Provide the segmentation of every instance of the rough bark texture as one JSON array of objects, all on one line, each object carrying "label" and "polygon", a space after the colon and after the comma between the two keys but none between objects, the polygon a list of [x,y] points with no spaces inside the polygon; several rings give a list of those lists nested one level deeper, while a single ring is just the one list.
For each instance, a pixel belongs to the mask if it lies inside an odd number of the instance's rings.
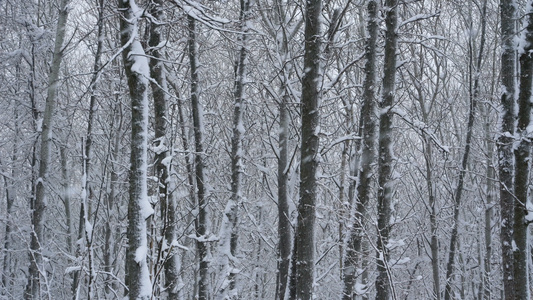
[{"label": "rough bark texture", "polygon": [[50,69],[45,108],[42,125],[40,157],[38,177],[36,184],[34,202],[31,208],[32,212],[32,227],[29,253],[30,261],[30,265],[28,275],[28,282],[26,287],[25,296],[26,299],[40,299],[40,284],[41,274],[40,269],[42,261],[42,249],[44,234],[44,221],[46,206],[46,186],[50,157],[50,150],[52,142],[52,138],[53,116],[56,104],[56,97],[60,67],[63,57],[63,46],[65,35],[68,12],[67,6],[70,0],[62,0],[60,6],[59,17],[57,23],[53,56],[53,60]]},{"label": "rough bark texture", "polygon": [[158,190],[161,218],[163,223],[161,228],[164,239],[163,246],[164,250],[162,258],[164,262],[164,290],[166,298],[170,300],[175,300],[183,298],[180,292],[182,281],[180,275],[180,262],[177,248],[173,246],[176,236],[176,206],[174,197],[169,189],[170,179],[169,175],[171,166],[169,161],[170,155],[169,150],[170,146],[167,137],[167,110],[168,104],[166,71],[162,59],[164,58],[161,49],[161,44],[164,40],[162,23],[166,22],[162,0],[154,0],[150,8],[150,13],[153,17],[155,21],[150,24],[149,55],[151,56],[150,65],[150,73],[152,78],[151,87],[153,95],[154,113],[154,130],[155,138],[153,142],[155,151],[155,169],[158,180]]},{"label": "rough bark texture", "polygon": [[359,181],[357,188],[355,215],[350,217],[352,225],[347,241],[343,272],[343,300],[349,300],[353,298],[353,288],[358,276],[356,270],[358,267],[357,258],[360,254],[363,236],[364,222],[364,217],[370,197],[373,167],[375,160],[376,103],[375,87],[376,83],[376,46],[378,31],[378,2],[370,0],[367,5],[368,15],[367,28],[368,34],[365,49],[365,79],[363,84],[364,92],[363,97],[364,101],[361,110],[362,123],[361,130],[362,139],[361,148],[361,156],[358,175]]},{"label": "rough bark texture", "polygon": [[518,49],[519,55],[519,68],[520,66],[518,105],[518,119],[516,135],[519,139],[518,144],[514,151],[515,161],[515,185],[514,222],[513,239],[515,244],[513,256],[514,262],[514,286],[516,299],[529,299],[529,277],[528,266],[530,262],[528,258],[529,249],[528,240],[528,223],[525,218],[528,213],[526,205],[528,201],[529,174],[530,166],[531,139],[529,130],[532,104],[531,99],[532,93],[533,71],[533,2],[529,0],[526,7],[525,24],[525,28],[522,33],[525,44],[523,49]]},{"label": "rough bark texture", "polygon": [[395,91],[396,67],[397,58],[396,54],[397,46],[397,0],[385,0],[385,24],[386,22],[384,70],[382,97],[380,104],[381,114],[379,125],[378,164],[378,218],[377,259],[376,298],[376,300],[389,300],[391,290],[391,286],[388,263],[389,255],[386,245],[388,244],[390,233],[391,204],[393,195],[393,180],[392,175],[393,155],[392,126],[393,117],[392,106],[394,105]]},{"label": "rough bark texture", "polygon": [[207,260],[208,251],[207,244],[205,240],[207,231],[207,202],[205,198],[205,181],[203,159],[203,138],[202,109],[199,100],[199,94],[198,85],[199,81],[197,65],[196,34],[195,23],[195,19],[189,16],[188,21],[189,37],[188,42],[191,78],[191,98],[195,144],[195,164],[196,182],[198,205],[198,214],[195,221],[197,241],[197,247],[199,264],[198,297],[199,300],[205,300],[209,299],[208,268],[209,264]]},{"label": "rough bark texture", "polygon": [[317,190],[317,181],[316,174],[318,165],[319,125],[319,113],[320,45],[320,24],[321,0],[306,0],[305,34],[304,75],[302,79],[301,112],[302,132],[300,178],[300,197],[298,207],[298,215],[296,237],[296,299],[305,300],[313,298],[314,265],[314,256],[315,238],[314,233]]},{"label": "rough bark texture", "polygon": [[500,196],[501,216],[501,223],[500,236],[502,252],[502,258],[504,297],[505,300],[515,299],[514,283],[513,252],[512,244],[513,240],[514,208],[514,198],[513,194],[514,188],[513,178],[514,174],[513,139],[515,132],[514,117],[516,104],[515,103],[515,85],[516,63],[514,43],[513,40],[516,33],[515,16],[516,4],[514,0],[501,0],[500,3],[502,51],[501,58],[501,77],[502,83],[501,106],[501,113],[500,117],[501,121],[500,135],[498,139],[498,151],[499,165],[498,169],[500,181],[499,192]]},{"label": "rough bark texture", "polygon": [[491,287],[493,284],[491,281],[491,259],[493,254],[492,247],[492,228],[493,222],[492,222],[494,195],[495,170],[493,165],[494,145],[491,134],[490,116],[488,112],[490,107],[486,106],[484,115],[486,119],[484,126],[486,150],[487,155],[486,162],[486,187],[485,216],[484,241],[485,245],[484,266],[484,271],[482,275],[482,281],[480,294],[483,295],[481,299],[491,299]]},{"label": "rough bark texture", "polygon": [[131,105],[131,143],[129,185],[128,220],[128,226],[127,230],[128,246],[126,253],[126,277],[125,282],[128,289],[128,299],[149,299],[152,293],[150,276],[146,258],[147,252],[147,229],[146,220],[153,212],[147,198],[147,150],[148,100],[147,96],[149,79],[145,78],[148,67],[144,53],[137,34],[137,19],[140,13],[135,10],[134,0],[126,1],[119,1],[119,10],[124,14],[120,20],[121,40],[123,48],[123,60],[128,83]]}]

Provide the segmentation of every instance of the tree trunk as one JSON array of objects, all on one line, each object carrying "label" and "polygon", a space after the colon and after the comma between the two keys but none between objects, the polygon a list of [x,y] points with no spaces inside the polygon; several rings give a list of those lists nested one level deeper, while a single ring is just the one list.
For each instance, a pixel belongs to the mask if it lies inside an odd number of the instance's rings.
[{"label": "tree trunk", "polygon": [[363,85],[364,92],[363,97],[364,101],[361,110],[361,115],[362,121],[360,133],[362,137],[361,150],[361,157],[358,168],[359,174],[358,173],[359,183],[357,188],[355,216],[350,216],[350,221],[352,225],[347,241],[343,272],[343,300],[349,300],[353,299],[353,289],[357,279],[357,258],[361,252],[365,220],[364,219],[365,213],[370,196],[372,181],[373,166],[375,161],[376,103],[375,87],[376,83],[376,45],[378,33],[378,3],[373,0],[369,0],[367,6],[368,13],[367,30],[368,32],[365,49],[365,79]]},{"label": "tree trunk", "polygon": [[116,133],[113,137],[109,137],[114,139],[109,144],[108,152],[110,153],[111,161],[113,162],[110,167],[109,181],[109,192],[105,198],[106,216],[108,221],[105,222],[104,233],[103,259],[104,263],[103,269],[106,274],[105,289],[107,296],[111,291],[116,289],[116,283],[113,271],[116,265],[115,250],[117,242],[118,241],[112,240],[113,234],[113,225],[112,220],[117,220],[113,216],[118,213],[118,208],[116,212],[113,206],[117,203],[118,195],[119,176],[117,164],[115,162],[119,162],[119,152],[121,149],[120,142],[122,129],[124,120],[121,107],[122,105],[118,99],[119,95],[115,95],[116,99],[115,98],[116,107],[112,115],[113,120],[112,127]]},{"label": "tree trunk", "polygon": [[393,181],[392,174],[393,154],[392,125],[393,115],[392,108],[394,104],[395,90],[396,69],[397,55],[396,57],[397,43],[397,0],[385,0],[385,24],[386,22],[384,70],[382,97],[380,104],[381,115],[379,125],[378,162],[378,216],[377,263],[376,294],[376,300],[389,300],[392,285],[388,265],[389,254],[386,246],[389,240],[390,230],[391,205],[393,194]]},{"label": "tree trunk", "polygon": [[499,164],[498,168],[500,185],[499,188],[501,212],[501,223],[500,236],[502,252],[503,284],[503,298],[506,300],[515,300],[514,284],[513,241],[514,207],[514,185],[513,181],[514,173],[514,162],[513,145],[515,130],[515,93],[516,59],[514,38],[516,34],[516,27],[515,23],[516,13],[516,4],[515,0],[500,0],[500,6],[501,28],[501,44],[502,48],[501,59],[501,77],[502,85],[501,104],[502,112],[500,116],[500,135],[498,139],[498,154]]},{"label": "tree trunk", "polygon": [[[458,232],[460,209],[464,187],[464,183],[471,146],[476,107],[479,95],[479,83],[480,71],[482,62],[485,43],[486,15],[487,1],[485,0],[483,5],[481,17],[481,31],[479,52],[477,58],[474,57],[474,42],[471,36],[469,43],[469,78],[470,85],[469,98],[470,102],[465,145],[457,187],[455,192],[452,231],[450,239],[449,252],[446,275],[446,282],[444,300],[450,300],[452,297],[452,288],[456,249],[459,232]],[[471,30],[474,24],[469,24]]]},{"label": "tree trunk", "polygon": [[514,194],[515,198],[514,209],[514,228],[513,232],[514,250],[513,256],[514,264],[514,275],[515,299],[525,299],[529,298],[529,264],[528,225],[532,219],[533,211],[528,211],[531,207],[531,200],[528,199],[529,177],[531,144],[530,137],[530,131],[531,103],[533,75],[533,0],[527,2],[525,13],[525,26],[521,40],[524,40],[523,49],[518,48],[520,74],[519,78],[518,113],[518,120],[516,132],[516,136],[519,138],[518,145],[514,150],[515,162],[515,185]]},{"label": "tree trunk", "polygon": [[196,182],[198,205],[198,214],[195,221],[199,266],[198,293],[198,300],[209,300],[209,284],[208,269],[209,265],[208,260],[208,246],[206,241],[207,225],[207,202],[205,198],[205,181],[203,159],[203,115],[202,108],[199,102],[199,91],[198,87],[199,81],[197,63],[196,36],[195,19],[189,15],[188,20],[189,37],[188,40],[191,80],[191,90],[190,94],[192,107],[194,133],[195,139],[195,164]]},{"label": "tree trunk", "polygon": [[315,238],[314,233],[317,192],[317,180],[316,176],[319,159],[318,147],[319,143],[319,102],[320,94],[319,87],[321,74],[319,73],[321,48],[320,37],[320,16],[322,4],[320,0],[308,0],[306,4],[305,25],[305,37],[304,72],[302,80],[301,111],[302,136],[301,149],[300,182],[300,197],[298,207],[298,215],[295,248],[296,246],[296,299],[301,300],[313,299],[314,267],[314,256]]},{"label": "tree trunk", "polygon": [[33,229],[31,233],[31,238],[29,254],[30,260],[30,265],[28,275],[28,281],[25,293],[25,299],[40,299],[40,284],[42,256],[42,249],[44,234],[44,221],[46,206],[46,196],[45,185],[47,181],[50,157],[50,150],[52,142],[52,136],[53,116],[56,104],[56,97],[60,67],[63,57],[63,46],[69,9],[68,8],[69,0],[62,0],[60,6],[59,16],[57,24],[53,56],[53,60],[50,68],[45,109],[42,124],[41,143],[39,169],[38,178],[36,183],[35,192],[34,204],[32,208],[32,223]]},{"label": "tree trunk", "polygon": [[167,122],[168,92],[167,85],[166,70],[162,61],[163,57],[161,52],[161,48],[163,29],[161,25],[165,22],[164,8],[162,0],[155,0],[150,7],[150,13],[154,18],[155,22],[150,23],[149,55],[151,56],[150,63],[150,69],[151,77],[155,80],[151,84],[154,102],[154,127],[155,139],[154,139],[156,175],[158,179],[158,192],[161,212],[161,216],[163,223],[162,234],[164,237],[163,248],[169,250],[164,250],[163,261],[164,259],[164,275],[165,273],[164,289],[167,294],[167,299],[172,300],[182,299],[180,290],[183,283],[180,276],[180,261],[177,249],[172,245],[176,239],[176,221],[175,200],[173,194],[169,189],[170,181],[169,175],[171,166],[170,159],[169,148],[167,136]]},{"label": "tree trunk", "polygon": [[280,300],[284,300],[286,292],[288,280],[290,262],[291,248],[291,226],[289,213],[288,184],[288,174],[289,170],[288,151],[289,112],[287,107],[289,96],[286,91],[280,102],[280,120],[279,143],[278,176],[277,178],[278,182],[278,258],[277,289],[276,293],[277,295],[276,299]]},{"label": "tree trunk", "polygon": [[124,15],[120,20],[121,38],[123,50],[123,59],[131,101],[131,124],[132,128],[131,137],[130,169],[129,180],[128,225],[127,231],[128,245],[126,253],[126,277],[125,281],[128,291],[129,299],[150,299],[152,292],[152,286],[147,261],[147,254],[148,248],[146,219],[154,213],[147,196],[147,140],[148,132],[147,128],[148,122],[148,88],[149,66],[142,46],[139,40],[137,22],[140,14],[133,0],[127,2],[119,1],[119,9]]},{"label": "tree trunk", "polygon": [[[20,136],[19,117],[18,108],[16,105],[13,112],[15,119],[15,127],[13,141],[13,146],[11,160],[11,172],[8,172],[7,168],[3,170],[4,174],[3,177],[4,181],[5,191],[6,205],[4,241],[2,252],[2,274],[1,278],[2,292],[9,293],[11,284],[9,277],[11,276],[11,267],[12,263],[11,261],[12,235],[14,220],[12,215],[13,211],[13,206],[17,197],[16,185],[15,178],[17,178],[19,173],[16,166],[18,158]],[[2,165],[1,160],[0,165]]]},{"label": "tree trunk", "polygon": [[[12,226],[13,220],[11,215],[13,211],[13,206],[16,197],[15,192],[13,180],[14,176],[10,179],[6,172],[3,177],[4,181],[5,190],[6,206],[6,222],[4,236],[4,243],[2,251],[2,273],[1,282],[3,291],[8,292],[11,284],[8,277],[11,272],[11,256],[10,252],[11,250],[12,230]],[[12,163],[14,164],[16,160],[16,154],[15,150],[13,154]],[[12,166],[12,171],[10,175],[14,175],[15,170],[14,166]]]},{"label": "tree trunk", "polygon": [[485,215],[484,240],[485,244],[484,269],[482,276],[482,287],[481,292],[483,299],[491,300],[491,274],[492,266],[491,268],[492,246],[492,226],[493,204],[495,173],[493,161],[494,146],[491,135],[491,127],[489,113],[490,106],[483,106],[485,112],[484,114],[486,119],[484,127],[487,158],[486,159],[486,188]]},{"label": "tree trunk", "polygon": [[234,95],[234,109],[232,129],[231,168],[231,197],[227,203],[225,209],[219,237],[219,265],[221,278],[217,292],[216,299],[235,299],[239,297],[235,289],[236,283],[235,279],[237,268],[231,265],[231,261],[235,262],[237,249],[238,235],[238,214],[239,206],[242,202],[242,173],[244,172],[242,159],[243,153],[242,144],[242,140],[245,128],[243,122],[243,113],[245,108],[244,91],[246,80],[246,61],[248,53],[247,44],[249,29],[247,22],[250,17],[250,0],[240,0],[240,30],[243,34],[238,38],[238,43],[241,48],[235,66],[235,75],[233,97]]}]

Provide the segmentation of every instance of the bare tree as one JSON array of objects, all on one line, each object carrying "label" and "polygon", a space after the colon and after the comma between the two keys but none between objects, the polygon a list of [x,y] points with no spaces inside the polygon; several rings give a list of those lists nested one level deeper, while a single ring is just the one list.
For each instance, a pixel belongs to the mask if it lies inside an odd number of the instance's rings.
[{"label": "bare tree", "polygon": [[148,62],[138,35],[138,21],[143,11],[132,1],[119,1],[119,9],[123,14],[120,20],[121,40],[123,51],[122,55],[127,78],[131,103],[131,141],[129,187],[128,220],[127,236],[128,240],[128,246],[126,256],[126,285],[128,289],[127,293],[130,299],[150,299],[152,292],[152,286],[147,263],[147,229],[146,220],[154,212],[147,198],[147,152],[148,122],[148,80],[150,76]]},{"label": "bare tree", "polygon": [[243,33],[239,35],[238,44],[240,48],[235,65],[235,74],[233,95],[234,101],[233,123],[231,143],[231,198],[229,199],[225,208],[219,239],[219,264],[222,279],[215,299],[226,299],[229,297],[234,298],[239,296],[235,291],[236,283],[235,277],[237,269],[235,266],[231,266],[230,262],[235,261],[236,257],[238,237],[239,207],[242,203],[243,194],[242,187],[242,176],[244,171],[244,167],[242,158],[243,154],[242,140],[245,129],[243,122],[243,113],[246,105],[245,96],[246,74],[247,69],[246,67],[248,51],[247,44],[250,29],[248,23],[250,18],[251,0],[240,0],[240,31]]},{"label": "bare tree", "polygon": [[204,162],[202,155],[204,154],[203,139],[203,112],[201,104],[199,102],[199,85],[198,62],[198,56],[196,42],[196,22],[194,17],[188,15],[188,28],[189,32],[188,41],[188,50],[190,66],[190,74],[191,78],[190,87],[190,92],[193,120],[193,126],[195,142],[195,173],[197,196],[197,201],[198,213],[196,217],[195,224],[196,230],[197,258],[199,262],[198,297],[199,300],[205,300],[209,299],[209,284],[208,269],[209,265],[208,258],[208,245],[206,240],[207,226],[207,205],[205,185]]},{"label": "bare tree", "polygon": [[182,298],[181,289],[182,281],[180,275],[180,259],[178,254],[177,247],[173,244],[177,237],[176,230],[176,207],[174,194],[172,193],[170,181],[171,152],[171,143],[169,145],[167,123],[168,125],[168,97],[166,71],[163,61],[164,59],[162,50],[164,39],[163,25],[165,21],[164,2],[160,0],[154,0],[150,7],[150,14],[154,18],[150,25],[150,37],[148,43],[151,50],[147,53],[151,56],[150,63],[150,73],[152,78],[151,85],[154,102],[154,129],[155,137],[153,142],[155,151],[155,167],[158,180],[157,184],[162,222],[162,233],[163,237],[160,250],[164,264],[164,290],[167,294],[167,299],[176,300]]},{"label": "bare tree", "polygon": [[514,209],[514,186],[513,182],[514,172],[513,137],[515,133],[515,93],[516,57],[514,45],[514,38],[516,34],[515,16],[516,4],[515,0],[501,0],[500,5],[501,29],[501,43],[502,47],[501,58],[501,66],[502,82],[500,135],[498,139],[498,154],[499,164],[498,169],[500,181],[499,189],[502,224],[500,234],[502,253],[503,283],[504,299],[508,300],[515,299],[514,280],[513,245]]},{"label": "bare tree", "polygon": [[310,0],[306,2],[305,29],[304,75],[302,79],[301,112],[302,131],[300,177],[300,197],[298,207],[298,215],[295,242],[296,267],[294,271],[296,275],[296,300],[307,300],[313,298],[315,235],[315,217],[317,194],[317,180],[316,176],[319,158],[318,148],[319,142],[319,105],[320,93],[319,89],[321,44],[320,39],[320,24],[321,0]]},{"label": "bare tree", "polygon": [[518,146],[514,150],[515,163],[514,192],[515,199],[514,206],[513,243],[514,278],[515,299],[528,299],[530,291],[529,287],[530,275],[529,268],[531,256],[529,258],[528,227],[531,219],[531,201],[528,197],[529,184],[531,144],[530,135],[531,103],[533,75],[533,59],[532,55],[533,47],[533,2],[529,0],[526,5],[525,12],[525,24],[518,50],[519,66],[520,71],[519,76],[518,107],[518,121],[516,131]]},{"label": "bare tree", "polygon": [[361,251],[362,241],[364,237],[364,218],[370,198],[372,186],[373,165],[375,164],[376,100],[376,63],[378,27],[378,13],[379,9],[377,1],[369,0],[367,3],[367,36],[365,48],[365,77],[363,85],[363,105],[361,109],[361,133],[362,139],[360,152],[361,152],[358,169],[358,177],[357,194],[355,198],[356,204],[355,215],[349,217],[352,223],[348,237],[346,248],[346,253],[344,258],[343,281],[343,299],[348,300],[352,299],[354,285],[357,278],[357,258]]},{"label": "bare tree", "polygon": [[32,220],[33,230],[31,231],[30,254],[30,264],[25,296],[26,299],[40,299],[40,280],[42,272],[41,266],[42,260],[42,246],[44,235],[44,228],[43,224],[45,216],[46,204],[46,185],[49,170],[50,152],[52,141],[53,117],[56,104],[56,98],[60,67],[63,59],[64,51],[63,45],[66,31],[66,27],[69,10],[68,8],[69,0],[62,0],[60,6],[59,17],[57,23],[53,56],[48,83],[46,102],[42,125],[40,157],[38,178],[36,184],[34,202],[31,207],[32,211]]},{"label": "bare tree", "polygon": [[376,294],[376,300],[388,300],[390,296],[392,284],[388,264],[389,256],[387,245],[389,240],[391,227],[390,222],[394,180],[392,177],[393,159],[393,138],[392,134],[393,108],[395,96],[396,79],[397,45],[397,12],[398,0],[386,0],[384,5],[386,30],[385,34],[384,71],[381,100],[379,105],[382,112],[380,116],[379,126],[378,159],[378,217],[377,222],[378,236],[376,245],[377,249],[377,263]]},{"label": "bare tree", "polygon": [[[470,84],[469,89],[469,110],[465,146],[462,159],[457,186],[454,196],[454,208],[452,230],[450,241],[449,252],[446,275],[445,300],[450,300],[452,296],[452,288],[455,259],[458,235],[460,209],[465,178],[472,140],[476,110],[479,94],[479,78],[480,70],[483,58],[485,42],[486,18],[487,1],[485,0],[483,6],[481,13],[481,37],[479,49],[479,53],[474,54],[474,42],[472,38],[469,39],[469,68],[469,80]],[[473,23],[467,25],[472,29]]]}]

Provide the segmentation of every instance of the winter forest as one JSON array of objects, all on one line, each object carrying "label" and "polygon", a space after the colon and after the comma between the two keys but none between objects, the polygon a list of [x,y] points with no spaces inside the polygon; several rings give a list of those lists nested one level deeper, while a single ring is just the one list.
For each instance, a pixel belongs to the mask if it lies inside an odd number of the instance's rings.
[{"label": "winter forest", "polygon": [[530,178],[533,59],[533,0],[0,0],[0,293],[0,299],[166,299],[387,300],[532,299],[532,242],[529,225],[533,220],[532,183]]}]

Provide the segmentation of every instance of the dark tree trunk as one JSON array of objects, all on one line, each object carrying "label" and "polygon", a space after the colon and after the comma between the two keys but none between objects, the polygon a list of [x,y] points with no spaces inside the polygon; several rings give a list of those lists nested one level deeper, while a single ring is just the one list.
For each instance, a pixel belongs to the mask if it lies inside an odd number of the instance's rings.
[{"label": "dark tree trunk", "polygon": [[173,195],[169,189],[170,179],[169,175],[171,166],[169,149],[172,148],[167,138],[167,119],[168,95],[166,72],[162,59],[164,58],[161,50],[163,39],[163,29],[162,25],[165,21],[164,9],[162,0],[154,0],[150,8],[150,13],[153,17],[155,21],[150,24],[149,55],[151,56],[150,63],[150,73],[154,81],[150,81],[153,95],[154,113],[154,129],[155,137],[154,141],[155,157],[155,162],[156,176],[158,179],[158,191],[161,215],[163,223],[162,232],[165,241],[161,244],[165,250],[163,257],[164,263],[164,289],[167,299],[172,300],[181,299],[180,290],[182,283],[180,276],[180,262],[177,249],[172,245],[176,238],[176,220],[175,201]]},{"label": "dark tree trunk", "polygon": [[397,47],[397,0],[385,0],[385,22],[386,26],[385,43],[384,71],[382,97],[380,104],[381,114],[379,125],[378,164],[378,218],[377,261],[376,296],[376,300],[389,300],[391,289],[391,281],[388,264],[389,256],[387,246],[390,235],[390,229],[391,205],[393,194],[393,180],[392,176],[393,154],[392,127],[393,115],[392,108],[394,104],[395,92],[396,67],[397,57],[396,53]]},{"label": "dark tree trunk", "polygon": [[514,262],[514,286],[516,299],[527,299],[529,296],[529,276],[531,275],[528,271],[530,263],[528,256],[529,249],[528,240],[528,225],[530,222],[526,220],[526,216],[530,219],[532,212],[528,211],[527,203],[532,201],[528,197],[531,143],[531,139],[528,126],[530,126],[533,73],[533,3],[529,0],[526,7],[525,22],[525,27],[522,33],[525,44],[523,49],[518,48],[520,74],[519,78],[518,113],[518,120],[516,132],[516,136],[519,138],[518,145],[514,150],[515,162],[515,185],[514,222],[513,239],[515,246],[513,258]]},{"label": "dark tree trunk", "polygon": [[296,234],[296,271],[296,299],[301,300],[313,299],[314,265],[314,256],[315,238],[314,233],[317,190],[317,181],[316,174],[318,165],[319,125],[319,103],[320,93],[319,88],[320,72],[319,74],[321,49],[320,36],[320,26],[321,0],[308,0],[306,4],[305,25],[305,36],[304,75],[302,79],[301,112],[302,132],[300,178],[300,197],[298,207],[298,214]]},{"label": "dark tree trunk", "polygon": [[499,165],[498,169],[500,181],[499,192],[500,196],[501,218],[501,222],[500,237],[502,250],[503,286],[505,300],[515,300],[513,250],[512,245],[513,241],[514,213],[514,186],[513,182],[514,170],[513,137],[515,133],[515,95],[516,57],[514,43],[514,38],[516,34],[515,16],[516,2],[513,0],[501,0],[500,5],[501,27],[501,43],[502,47],[501,60],[501,78],[502,84],[501,107],[502,106],[500,135],[498,139],[498,153]]},{"label": "dark tree trunk", "polygon": [[363,97],[364,101],[361,110],[361,132],[362,140],[360,152],[361,152],[361,157],[358,168],[358,173],[359,182],[357,188],[355,216],[350,216],[350,219],[353,223],[349,234],[344,261],[343,276],[344,284],[342,300],[353,300],[353,289],[357,279],[357,274],[356,270],[358,266],[357,258],[361,252],[364,227],[364,217],[370,197],[372,178],[373,166],[375,162],[376,102],[375,88],[376,82],[376,45],[378,33],[378,2],[370,0],[367,5],[368,14],[367,27],[368,35],[365,48],[365,79],[363,85],[364,92]]},{"label": "dark tree trunk", "polygon": [[133,1],[125,2],[119,0],[119,10],[124,16],[120,19],[121,39],[122,47],[124,47],[123,60],[128,83],[131,105],[131,143],[129,185],[128,221],[127,235],[128,245],[126,253],[126,277],[125,282],[128,289],[128,299],[144,300],[150,298],[152,293],[152,286],[147,261],[148,244],[147,239],[147,228],[146,219],[152,215],[153,211],[147,197],[147,163],[148,109],[148,75],[149,66],[142,46],[136,33],[138,29],[138,17],[130,5]]},{"label": "dark tree trunk", "polygon": [[203,158],[203,120],[202,109],[199,100],[199,92],[198,87],[199,81],[197,61],[196,39],[195,18],[188,16],[188,23],[189,35],[188,42],[191,78],[191,98],[195,144],[195,164],[196,182],[198,205],[198,214],[195,221],[197,242],[197,247],[199,264],[198,297],[199,300],[205,300],[209,299],[209,283],[208,270],[209,264],[207,260],[208,252],[208,246],[205,240],[205,236],[207,231],[207,202],[205,198],[205,182]]}]

